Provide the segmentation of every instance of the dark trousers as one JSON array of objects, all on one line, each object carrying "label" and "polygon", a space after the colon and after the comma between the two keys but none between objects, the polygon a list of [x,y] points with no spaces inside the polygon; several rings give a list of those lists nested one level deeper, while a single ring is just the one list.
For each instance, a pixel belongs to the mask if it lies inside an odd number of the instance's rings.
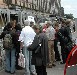
[{"label": "dark trousers", "polygon": [[64,46],[61,46],[61,52],[63,63],[65,63],[67,58],[67,52]]},{"label": "dark trousers", "polygon": [[74,25],[73,30],[75,33],[75,27]]},{"label": "dark trousers", "polygon": [[20,44],[18,43],[16,47],[16,68],[19,68],[18,64],[18,60],[20,51]]},{"label": "dark trousers", "polygon": [[35,66],[37,75],[47,75],[46,68],[47,67],[43,65],[41,66]]},{"label": "dark trousers", "polygon": [[60,57],[60,52],[59,54],[57,43],[58,45],[58,40],[56,38],[54,41],[54,45],[55,57],[56,60],[61,60]]}]

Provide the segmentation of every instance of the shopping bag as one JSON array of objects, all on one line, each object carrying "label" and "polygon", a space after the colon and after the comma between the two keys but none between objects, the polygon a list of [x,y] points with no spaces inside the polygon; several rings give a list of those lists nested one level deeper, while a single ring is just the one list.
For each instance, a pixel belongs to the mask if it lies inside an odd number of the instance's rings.
[{"label": "shopping bag", "polygon": [[25,68],[25,58],[23,54],[22,55],[22,51],[19,53],[18,64],[20,67]]}]

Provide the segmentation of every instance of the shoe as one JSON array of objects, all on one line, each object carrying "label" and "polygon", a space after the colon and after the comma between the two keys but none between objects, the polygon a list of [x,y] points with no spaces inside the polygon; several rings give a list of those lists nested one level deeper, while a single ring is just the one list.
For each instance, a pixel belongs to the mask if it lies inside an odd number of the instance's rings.
[{"label": "shoe", "polygon": [[31,73],[30,75],[37,75],[32,73]]},{"label": "shoe", "polygon": [[57,65],[53,64],[51,65],[55,67]]},{"label": "shoe", "polygon": [[61,61],[61,59],[56,59],[56,61]]},{"label": "shoe", "polygon": [[5,70],[5,72],[10,73],[10,71]]},{"label": "shoe", "polygon": [[65,64],[65,62],[60,62],[60,64]]},{"label": "shoe", "polygon": [[29,74],[32,75],[36,75],[36,73],[37,72],[33,71]]},{"label": "shoe", "polygon": [[11,72],[11,74],[15,74],[15,70],[14,72]]},{"label": "shoe", "polygon": [[19,66],[15,68],[18,70],[22,70],[23,68]]},{"label": "shoe", "polygon": [[47,68],[52,68],[52,65],[48,65]]}]

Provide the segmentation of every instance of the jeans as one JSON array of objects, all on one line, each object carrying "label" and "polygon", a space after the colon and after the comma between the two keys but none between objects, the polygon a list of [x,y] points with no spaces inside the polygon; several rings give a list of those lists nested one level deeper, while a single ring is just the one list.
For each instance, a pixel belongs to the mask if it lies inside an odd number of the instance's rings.
[{"label": "jeans", "polygon": [[5,64],[5,69],[6,71],[10,71],[12,73],[16,72],[15,71],[15,51],[16,51],[14,47],[12,50],[6,50],[6,56],[5,61],[6,59]]},{"label": "jeans", "polygon": [[35,74],[35,67],[36,66],[32,65],[31,64],[32,52],[27,50],[27,48],[25,46],[23,49],[23,53],[26,53],[24,54],[25,58],[25,64],[26,62],[25,67],[25,75]]}]

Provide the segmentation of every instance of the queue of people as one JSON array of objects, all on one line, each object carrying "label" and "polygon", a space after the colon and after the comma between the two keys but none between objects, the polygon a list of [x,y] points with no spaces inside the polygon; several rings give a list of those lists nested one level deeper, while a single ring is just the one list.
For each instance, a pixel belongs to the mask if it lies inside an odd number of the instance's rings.
[{"label": "queue of people", "polygon": [[[37,75],[47,75],[46,68],[52,68],[56,66],[55,62],[57,61],[61,61],[60,55],[57,43],[60,42],[61,50],[62,60],[61,64],[65,64],[67,58],[69,53],[71,50],[73,46],[72,43],[72,37],[70,27],[70,20],[65,20],[67,21],[63,20],[61,22],[61,28],[59,28],[59,22],[54,23],[54,25],[51,21],[47,21],[45,25],[40,30],[40,26],[38,25],[34,25],[32,21],[30,24],[30,21],[26,20],[24,22],[25,27],[23,29],[20,24],[17,24],[15,20],[11,22],[10,22],[5,26],[3,31],[0,36],[0,40],[1,39],[5,40],[3,42],[3,46],[5,50],[6,54],[4,55],[6,55],[5,68],[5,72],[7,72],[13,74],[15,73],[16,69],[22,69],[18,64],[18,60],[20,51],[22,50],[25,57],[25,71],[24,75],[36,75],[37,72]],[[10,47],[11,43],[9,42],[8,37],[4,37],[7,35],[5,34],[10,34],[12,38],[9,39],[12,40],[12,46]],[[70,47],[69,48],[69,43],[72,46]],[[10,48],[8,48],[9,45]],[[7,45],[6,43],[7,41]]]}]

